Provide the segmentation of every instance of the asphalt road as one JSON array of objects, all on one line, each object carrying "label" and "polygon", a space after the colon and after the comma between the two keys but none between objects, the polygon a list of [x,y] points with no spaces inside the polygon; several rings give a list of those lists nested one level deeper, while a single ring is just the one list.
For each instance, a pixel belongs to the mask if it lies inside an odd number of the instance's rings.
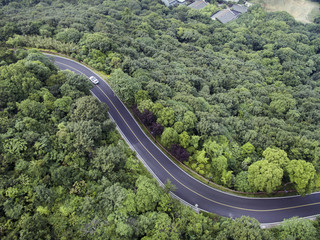
[{"label": "asphalt road", "polygon": [[96,74],[83,65],[65,58],[55,56],[51,56],[59,67],[63,70],[68,69],[79,74],[83,74],[87,76],[94,76],[101,82],[92,88],[92,93],[101,101],[108,105],[110,114],[129,142],[149,167],[157,176],[163,184],[169,179],[176,187],[175,195],[192,205],[198,204],[200,209],[228,217],[240,217],[243,215],[254,217],[262,223],[273,223],[282,221],[284,219],[296,216],[301,217],[307,217],[316,215],[320,213],[320,193],[314,193],[305,197],[298,196],[277,198],[249,198],[237,196],[214,189],[198,181],[182,170],[163,154],[144,133],[120,100],[115,95],[107,83]]}]

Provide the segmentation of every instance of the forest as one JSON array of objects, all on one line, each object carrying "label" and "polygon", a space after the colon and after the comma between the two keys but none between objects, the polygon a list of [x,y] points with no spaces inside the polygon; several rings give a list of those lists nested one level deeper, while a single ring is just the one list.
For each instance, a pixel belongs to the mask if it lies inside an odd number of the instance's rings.
[{"label": "forest", "polygon": [[163,190],[151,178],[122,140],[108,116],[106,106],[99,103],[89,95],[90,85],[86,79],[68,72],[57,70],[51,62],[38,52],[22,48],[50,49],[73,57],[108,75],[108,80],[117,94],[165,147],[180,161],[199,174],[223,186],[244,192],[265,192],[269,194],[282,189],[284,185],[302,195],[315,191],[320,185],[320,112],[320,21],[310,24],[297,23],[288,13],[267,13],[258,5],[251,8],[237,20],[225,25],[209,19],[215,8],[210,7],[199,11],[183,6],[168,8],[160,1],[143,0],[107,1],[1,0],[0,5],[0,162],[0,235],[1,239],[191,239],[239,239],[242,233],[252,239],[315,239],[319,223],[293,218],[270,230],[260,230],[258,221],[245,217],[233,221],[208,214],[197,214],[169,197],[170,184]]}]

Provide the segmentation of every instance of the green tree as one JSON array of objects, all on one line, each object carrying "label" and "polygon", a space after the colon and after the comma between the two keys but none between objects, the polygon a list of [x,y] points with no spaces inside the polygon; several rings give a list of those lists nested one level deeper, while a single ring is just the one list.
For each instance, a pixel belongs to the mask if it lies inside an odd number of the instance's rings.
[{"label": "green tree", "polygon": [[179,134],[183,132],[184,128],[184,126],[182,122],[179,121],[174,123],[174,128],[177,132]]},{"label": "green tree", "polygon": [[120,69],[116,69],[110,76],[109,80],[113,89],[118,96],[125,102],[131,106],[134,102],[134,97],[137,91],[139,91],[141,88],[140,84],[131,77],[125,73]]},{"label": "green tree", "polygon": [[311,220],[300,218],[295,217],[293,218],[284,220],[281,225],[277,228],[279,232],[277,238],[282,240],[283,239],[291,239],[308,240],[312,240],[317,239],[317,231],[313,224]]},{"label": "green tree", "polygon": [[246,192],[250,192],[252,191],[248,180],[248,172],[243,171],[238,174],[237,175],[235,179],[235,189],[239,191]]},{"label": "green tree", "polygon": [[288,163],[286,169],[290,177],[290,181],[295,184],[295,187],[299,194],[303,195],[311,193],[314,190],[315,186],[316,171],[312,163],[309,163],[303,160],[293,160]]},{"label": "green tree", "polygon": [[267,193],[271,193],[277,189],[281,184],[282,179],[283,175],[283,171],[278,165],[274,163],[270,163],[266,160],[262,160],[256,162],[249,166],[248,171],[248,180],[251,186],[254,191],[266,191]]},{"label": "green tree", "polygon": [[149,110],[149,112],[152,108],[154,104],[153,103],[150,99],[146,100],[143,100],[139,102],[138,106],[138,110],[142,113],[145,111],[143,110]]},{"label": "green tree", "polygon": [[56,37],[56,39],[60,41],[65,43],[69,42],[78,43],[82,35],[77,29],[73,28],[67,28],[69,29],[65,29],[57,34]]},{"label": "green tree", "polygon": [[283,168],[288,165],[289,160],[286,152],[278,148],[272,148],[268,147],[262,154],[265,159],[266,160],[271,163],[273,163],[277,164],[282,168]]},{"label": "green tree", "polygon": [[172,128],[165,128],[165,129],[161,136],[161,142],[165,147],[169,147],[173,144],[174,144],[178,143],[179,139],[179,136],[177,132]]},{"label": "green tree", "polygon": [[159,187],[154,179],[150,179],[144,176],[141,176],[137,179],[136,184],[137,189],[136,196],[136,203],[137,209],[140,213],[141,212],[153,211],[159,201],[161,196],[161,192],[160,187]]},{"label": "green tree", "polygon": [[166,107],[159,111],[159,113],[157,115],[157,122],[160,124],[165,127],[169,127],[173,125],[174,123],[175,116],[174,115],[174,111],[173,109],[169,107]]},{"label": "green tree", "polygon": [[255,147],[249,142],[248,142],[242,146],[241,149],[241,154],[244,158],[245,157],[249,156],[255,152]]},{"label": "green tree", "polygon": [[182,132],[179,136],[179,142],[180,146],[184,147],[182,148],[187,148],[189,146],[190,142],[190,137],[187,132],[183,131],[185,132]]},{"label": "green tree", "polygon": [[63,97],[56,100],[55,99],[54,106],[57,108],[61,111],[66,112],[64,113],[68,113],[70,110],[71,105],[72,101],[72,98],[67,96],[63,96]]},{"label": "green tree", "polygon": [[217,237],[217,239],[235,239],[260,240],[266,239],[270,239],[270,236],[260,228],[260,224],[259,223],[256,219],[245,216],[240,217],[242,218],[237,218],[233,221],[229,219],[221,225],[225,228],[221,231]]},{"label": "green tree", "polygon": [[179,236],[179,234],[177,228],[168,215],[164,213],[158,213],[157,216],[154,227],[151,234],[151,239],[155,239],[164,240],[169,239],[176,240],[180,239]]},{"label": "green tree", "polygon": [[102,33],[92,33],[94,34],[89,33],[85,33],[81,39],[80,41],[80,45],[82,45],[90,49],[96,49],[102,51],[100,52],[105,53],[108,51],[112,50],[113,46],[113,41]]},{"label": "green tree", "polygon": [[96,168],[105,173],[108,173],[108,177],[114,174],[124,167],[127,156],[123,145],[121,144],[122,145],[117,145],[115,146],[111,145],[107,147],[103,146],[97,149],[96,154],[92,159],[91,164]]},{"label": "green tree", "polygon": [[85,97],[78,98],[75,102],[72,107],[70,119],[73,121],[77,121],[86,120],[84,121],[93,120],[101,123],[108,119],[109,119],[108,112],[108,106],[105,104],[100,102],[95,98],[92,96],[83,96]]},{"label": "green tree", "polygon": [[191,137],[190,144],[196,149],[197,149],[199,145],[200,137],[201,136],[194,135]]},{"label": "green tree", "polygon": [[139,90],[135,95],[135,104],[138,105],[139,105],[141,101],[145,100],[149,100],[150,98],[150,97],[147,91],[143,90]]},{"label": "green tree", "polygon": [[23,116],[34,118],[39,120],[45,118],[47,113],[47,109],[45,108],[44,104],[33,100],[27,99],[17,104],[17,106]]},{"label": "green tree", "polygon": [[91,151],[94,147],[97,141],[101,140],[101,134],[102,130],[100,125],[95,124],[93,120],[89,120],[91,121],[86,121],[70,122],[65,126],[62,124],[58,125],[60,130],[57,133],[58,138],[60,143],[64,148],[72,150],[71,146],[80,151]]},{"label": "green tree", "polygon": [[228,165],[227,159],[225,156],[221,155],[217,157],[211,159],[211,166],[214,183],[215,182],[219,184],[222,184],[226,186],[230,186],[232,178],[232,171],[227,171]]},{"label": "green tree", "polygon": [[89,91],[92,87],[91,83],[88,81],[87,77],[86,77],[82,75],[78,75],[70,71],[64,71],[65,78],[65,82],[63,77],[58,75],[56,78],[50,80],[56,82],[64,81],[62,85],[60,85],[60,91],[63,96],[68,96],[72,98],[72,99],[76,99],[83,96],[91,94],[90,93],[90,91]]},{"label": "green tree", "polygon": [[197,118],[193,112],[189,111],[188,111],[184,114],[183,118],[182,123],[183,121],[185,131],[193,130],[194,129],[197,122]]}]

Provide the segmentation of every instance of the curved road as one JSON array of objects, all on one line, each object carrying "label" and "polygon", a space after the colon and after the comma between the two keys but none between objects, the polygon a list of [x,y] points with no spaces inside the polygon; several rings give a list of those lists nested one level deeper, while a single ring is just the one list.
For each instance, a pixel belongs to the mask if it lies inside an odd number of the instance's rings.
[{"label": "curved road", "polygon": [[212,188],[198,181],[183,171],[163,154],[144,133],[131,115],[120,100],[115,95],[107,83],[91,70],[81,64],[65,58],[56,56],[50,56],[54,58],[55,64],[59,66],[62,70],[68,69],[77,73],[95,77],[100,80],[100,83],[92,88],[92,93],[102,102],[106,103],[109,107],[109,113],[115,121],[117,125],[135,150],[149,167],[156,175],[161,182],[165,183],[169,178],[176,187],[175,195],[192,205],[198,204],[199,209],[228,217],[240,217],[244,215],[256,218],[261,223],[273,223],[282,221],[283,219],[295,216],[302,217],[307,217],[316,215],[320,213],[320,193],[316,193],[303,197],[298,196],[278,198],[251,198],[241,197],[226,193]]}]

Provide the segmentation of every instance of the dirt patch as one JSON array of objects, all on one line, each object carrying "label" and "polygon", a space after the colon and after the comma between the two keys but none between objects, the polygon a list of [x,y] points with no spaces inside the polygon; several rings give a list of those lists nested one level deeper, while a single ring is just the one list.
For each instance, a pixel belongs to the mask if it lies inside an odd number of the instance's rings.
[{"label": "dirt patch", "polygon": [[320,4],[306,0],[261,0],[263,1],[259,1],[264,8],[268,11],[285,11],[292,15],[296,20],[304,23],[308,23],[312,22],[314,16],[319,14],[320,12],[319,8]]}]

